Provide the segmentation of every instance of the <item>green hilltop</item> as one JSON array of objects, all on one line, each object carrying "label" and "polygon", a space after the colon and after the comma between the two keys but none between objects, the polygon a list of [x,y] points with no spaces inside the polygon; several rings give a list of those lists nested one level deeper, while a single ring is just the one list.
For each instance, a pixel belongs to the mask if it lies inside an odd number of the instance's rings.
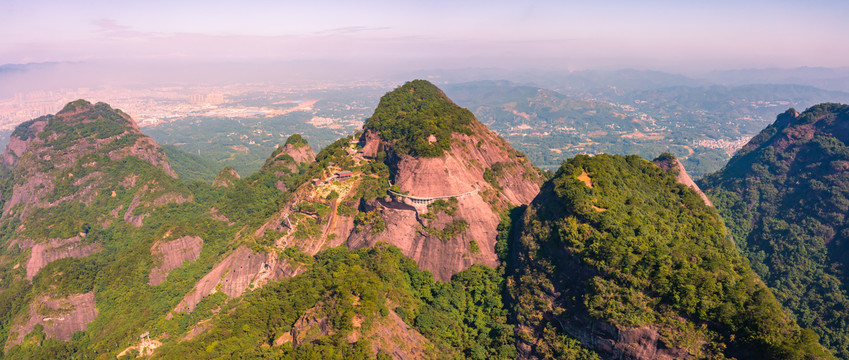
[{"label": "green hilltop", "polygon": [[529,355],[542,358],[591,358],[595,352],[606,358],[629,354],[630,349],[610,349],[595,345],[611,340],[590,331],[591,327],[613,326],[622,334],[656,331],[662,344],[656,351],[663,357],[786,359],[799,358],[832,358],[819,344],[813,332],[801,329],[784,312],[767,287],[763,284],[725,233],[721,218],[693,190],[677,182],[676,176],[637,156],[580,155],[565,162],[526,212],[517,246],[508,292],[512,298],[521,341],[534,346]]},{"label": "green hilltop", "polygon": [[[454,104],[441,90],[426,80],[413,80],[384,95],[381,99],[372,117],[366,119],[364,129],[378,132],[382,140],[392,143],[393,148],[397,153],[425,157],[439,157],[450,147],[452,133],[471,134],[471,126],[474,116],[471,112]],[[435,138],[435,142],[431,141],[431,135]]]}]

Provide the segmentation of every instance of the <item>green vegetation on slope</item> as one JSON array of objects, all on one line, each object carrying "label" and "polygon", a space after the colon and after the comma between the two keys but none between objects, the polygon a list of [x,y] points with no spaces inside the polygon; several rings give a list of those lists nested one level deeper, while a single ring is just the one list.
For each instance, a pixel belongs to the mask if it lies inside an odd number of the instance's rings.
[{"label": "green vegetation on slope", "polygon": [[197,181],[208,183],[212,183],[221,167],[218,163],[203,157],[183,151],[172,145],[163,145],[162,150],[168,158],[171,167],[181,180],[188,182]]},{"label": "green vegetation on slope", "polygon": [[307,141],[299,134],[293,134],[286,139],[285,145],[292,145],[296,148],[297,148],[308,145]]},{"label": "green vegetation on slope", "polygon": [[[55,137],[44,144],[55,150],[61,150],[74,145],[82,138],[104,139],[121,134],[127,130],[132,124],[128,116],[119,110],[113,109],[106,103],[98,103],[93,106],[85,100],[77,100],[66,105],[56,116],[47,115],[48,123],[38,137],[45,140]],[[73,119],[76,112],[86,111],[85,120],[69,121],[65,119],[60,119],[60,115]]]},{"label": "green vegetation on slope", "polygon": [[821,104],[797,115],[793,109],[779,116],[776,121],[751,140],[722,170],[703,179],[700,185],[713,200],[739,246],[749,258],[753,267],[773,290],[779,300],[795,315],[797,322],[816,331],[825,345],[841,358],[849,358],[849,278],[845,269],[849,264],[849,221],[846,216],[849,206],[849,137],[845,129],[849,123],[849,105]]},{"label": "green vegetation on slope", "polygon": [[338,131],[330,131],[326,128],[317,128],[307,123],[312,115],[302,112],[293,113],[267,118],[263,117],[239,119],[208,117],[191,117],[144,128],[144,132],[161,144],[172,144],[181,150],[212,160],[220,165],[216,167],[232,166],[241,174],[246,177],[260,169],[270,154],[286,142],[282,134],[301,133],[317,149],[327,145],[350,132],[350,130]]},{"label": "green vegetation on slope", "polygon": [[[682,348],[697,358],[721,358],[725,356],[756,358],[829,358],[811,331],[801,329],[783,313],[782,308],[725,235],[723,226],[715,211],[703,203],[696,193],[653,164],[637,156],[578,156],[566,162],[526,213],[517,261],[529,265],[517,266],[509,290],[515,301],[518,323],[530,325],[543,340],[534,349],[541,356],[574,356],[580,349],[563,342],[563,333],[575,336],[586,330],[569,323],[575,319],[597,319],[625,328],[657,327],[663,342],[677,348]],[[521,340],[531,343],[535,340],[531,335]],[[546,291],[553,287],[558,293]]]},{"label": "green vegetation on slope", "polygon": [[442,91],[432,84],[424,80],[413,80],[383,96],[373,115],[365,121],[364,129],[378,131],[382,140],[392,143],[394,150],[401,154],[407,154],[424,157],[439,157],[450,147],[452,133],[470,133],[469,126],[474,117],[471,112],[454,104]]},{"label": "green vegetation on slope", "polygon": [[[241,301],[231,301],[212,319],[212,329],[188,342],[170,342],[158,350],[157,356],[164,358],[255,358],[266,357],[302,359],[372,359],[371,344],[394,340],[375,333],[399,331],[391,322],[391,310],[428,339],[430,344],[397,344],[417,347],[428,356],[443,359],[504,359],[515,358],[512,326],[506,324],[507,315],[500,296],[501,278],[495,269],[475,266],[456,275],[451,282],[435,282],[430,273],[417,270],[415,262],[403,256],[396,247],[379,245],[377,248],[352,251],[343,248],[329,249],[318,254],[305,273],[269,284],[261,289],[244,295]],[[275,347],[275,340],[286,337],[297,326],[296,334],[302,334],[296,347],[290,341]],[[305,314],[316,322],[295,323]],[[328,324],[320,331],[317,322]],[[377,358],[387,357],[385,350]]]}]

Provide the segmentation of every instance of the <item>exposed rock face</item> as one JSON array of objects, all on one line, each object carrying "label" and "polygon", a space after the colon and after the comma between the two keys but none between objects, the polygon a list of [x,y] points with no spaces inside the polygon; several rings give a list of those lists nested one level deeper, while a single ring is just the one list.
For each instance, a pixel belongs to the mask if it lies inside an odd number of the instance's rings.
[{"label": "exposed rock face", "polygon": [[315,161],[315,153],[309,145],[305,144],[285,144],[281,154],[285,154],[290,156],[298,163],[310,163]]},{"label": "exposed rock face", "polygon": [[87,256],[102,250],[101,246],[97,244],[89,244],[81,245],[82,237],[76,236],[71,238],[62,240],[58,239],[54,239],[44,243],[40,243],[32,245],[31,254],[26,266],[26,278],[31,281],[41,269],[49,263],[53,261],[65,258],[79,258]]},{"label": "exposed rock face", "polygon": [[[389,353],[394,359],[430,359],[439,358],[439,354],[430,354],[425,351],[432,346],[429,340],[416,330],[407,325],[394,311],[389,310],[387,316],[377,319],[369,328],[362,328],[360,323],[362,319],[355,318],[352,325],[353,329],[351,334],[346,338],[350,342],[355,342],[361,339],[366,339],[370,341],[375,355],[379,352]],[[321,315],[321,304],[304,312],[293,325],[291,331],[281,336],[274,343],[276,347],[291,341],[294,347],[310,343],[335,333],[332,325],[326,316]],[[380,316],[378,313],[373,316]]]},{"label": "exposed rock face", "polygon": [[[145,161],[158,168],[170,176],[176,178],[163,152],[153,140],[141,133],[134,121],[126,114],[103,103],[91,104],[81,99],[69,104],[56,115],[48,115],[21,124],[10,137],[10,141],[2,157],[3,166],[15,169],[16,184],[4,206],[2,217],[8,219],[14,207],[20,205],[21,209],[14,214],[22,219],[36,208],[52,207],[68,201],[91,202],[100,187],[108,185],[108,180],[91,174],[74,182],[79,190],[58,199],[49,200],[48,196],[54,192],[54,180],[58,177],[71,177],[74,173],[66,174],[66,170],[74,167],[79,159],[91,154],[105,155],[114,162],[131,156]],[[80,137],[80,133],[89,135]]]},{"label": "exposed rock face", "polygon": [[483,177],[486,170],[501,167],[505,170],[496,175],[497,185],[501,187],[499,199],[513,205],[529,204],[539,191],[540,177],[538,171],[530,164],[528,160],[503,140],[480,123],[475,123],[475,135],[452,134],[452,142],[450,150],[443,157],[431,158],[421,158],[404,155],[394,162],[395,182],[401,189],[417,196],[427,197],[459,194],[477,189],[482,190],[493,188],[493,184],[488,183]]},{"label": "exposed rock face", "polygon": [[680,161],[674,157],[672,158],[660,158],[653,160],[653,163],[667,172],[673,171],[671,172],[677,173],[677,178],[678,182],[693,189],[703,200],[708,206],[713,206],[712,202],[707,197],[687,173]]},{"label": "exposed rock face", "polygon": [[46,336],[61,341],[69,341],[74,333],[78,331],[85,331],[88,324],[97,318],[98,312],[95,306],[95,299],[93,291],[81,294],[77,294],[62,298],[54,298],[44,297],[37,299],[30,303],[29,310],[24,321],[12,327],[12,334],[17,336],[10,336],[6,343],[6,350],[21,343],[26,335],[30,333],[37,324],[43,325]]},{"label": "exposed rock face", "polygon": [[[388,155],[387,163],[394,174],[394,182],[402,192],[415,197],[438,197],[455,196],[458,201],[457,210],[451,219],[467,221],[469,227],[458,236],[444,241],[421,230],[424,225],[418,215],[428,212],[426,205],[407,201],[412,207],[373,205],[385,220],[386,230],[378,234],[354,233],[347,241],[348,246],[353,249],[371,246],[380,241],[388,242],[400,248],[405,255],[417,261],[421,268],[431,271],[439,280],[449,280],[452,275],[476,263],[492,266],[498,265],[494,249],[500,214],[511,206],[528,204],[537,195],[542,178],[539,172],[523,155],[516,151],[505,141],[474,119],[470,125],[471,135],[453,133],[450,148],[443,156],[427,158],[395,154],[391,145],[384,142],[372,131],[365,131],[360,140],[363,145],[363,155],[374,157],[380,151],[386,151]],[[473,240],[479,248],[479,253],[472,253],[469,246]]]},{"label": "exposed rock face", "polygon": [[290,332],[292,340],[294,346],[298,346],[310,343],[322,337],[333,334],[334,332],[330,323],[326,316],[320,316],[318,313],[318,308],[311,308],[301,315],[292,327]]},{"label": "exposed rock face", "polygon": [[185,236],[174,240],[162,243],[157,242],[152,248],[151,251],[155,259],[159,259],[160,264],[152,269],[149,276],[149,284],[153,286],[159,285],[166,279],[169,272],[182,266],[185,261],[195,261],[199,256],[203,245],[203,241],[200,237],[192,236]]},{"label": "exposed rock face", "polygon": [[[285,173],[297,173],[300,165],[306,163],[311,163],[315,161],[315,153],[305,140],[298,135],[292,135],[284,146],[278,147],[266,161],[261,170],[271,172],[278,176],[284,176]],[[286,191],[285,186],[282,182],[278,182],[278,188],[282,191]]]},{"label": "exposed rock face", "polygon": [[[134,226],[139,227],[143,226],[143,220],[150,215],[149,211],[136,215],[133,214],[138,206],[142,205],[141,199],[148,191],[157,191],[146,184],[138,191],[124,213],[123,218],[124,221]],[[162,206],[170,203],[183,204],[181,203],[192,201],[193,199],[191,195],[187,196],[177,193],[167,193],[160,196],[148,204],[155,207]]]},{"label": "exposed rock face", "polygon": [[363,148],[362,152],[364,156],[374,158],[378,152],[383,150],[381,147],[381,142],[379,134],[376,132],[371,130],[367,130],[363,132],[363,133],[359,141]]},{"label": "exposed rock face", "polygon": [[371,331],[363,337],[372,340],[375,353],[382,351],[390,354],[395,359],[431,359],[438,358],[439,354],[427,353],[427,349],[431,347],[430,341],[417,331],[405,323],[394,311],[390,310],[388,315],[381,321],[372,327]]},{"label": "exposed rock face", "polygon": [[[356,249],[373,246],[379,242],[386,242],[398,247],[404,255],[417,261],[420,268],[431,271],[435,278],[445,281],[450,280],[452,275],[476,263],[494,267],[498,265],[494,249],[499,217],[490,209],[490,205],[477,194],[473,194],[463,199],[458,199],[458,208],[453,217],[442,215],[440,221],[430,225],[439,229],[441,223],[449,223],[454,219],[466,219],[469,228],[458,236],[444,240],[429,234],[422,230],[423,226],[416,209],[408,205],[380,201],[374,204],[375,210],[385,221],[386,229],[376,234],[365,231],[351,234],[347,242],[349,248]],[[480,248],[480,253],[472,254],[468,245],[474,240]]]},{"label": "exposed rock face", "polygon": [[686,359],[691,357],[687,349],[672,346],[663,341],[659,329],[653,325],[642,328],[635,328],[619,327],[603,321],[592,319],[586,316],[576,316],[561,324],[565,326],[568,333],[589,347],[594,349],[608,358],[615,359],[671,360],[676,359]]},{"label": "exposed rock face", "polygon": [[246,289],[260,287],[268,281],[292,276],[299,272],[299,268],[292,268],[287,260],[278,259],[275,252],[257,254],[245,246],[240,246],[226,258],[217,264],[208,274],[203,277],[175,308],[173,312],[191,312],[200,301],[206,296],[221,291],[231,298],[241,295]]},{"label": "exposed rock face", "polygon": [[34,141],[33,137],[34,137],[42,131],[48,123],[48,117],[42,117],[27,123],[21,124],[19,127],[25,126],[29,134],[24,136],[13,134],[10,137],[6,150],[3,155],[3,164],[10,168],[15,166],[20,158],[26,153],[29,148],[30,143]]},{"label": "exposed rock face", "polygon": [[223,169],[219,173],[214,181],[212,185],[216,187],[228,187],[233,185],[241,178],[234,168],[228,166]]}]

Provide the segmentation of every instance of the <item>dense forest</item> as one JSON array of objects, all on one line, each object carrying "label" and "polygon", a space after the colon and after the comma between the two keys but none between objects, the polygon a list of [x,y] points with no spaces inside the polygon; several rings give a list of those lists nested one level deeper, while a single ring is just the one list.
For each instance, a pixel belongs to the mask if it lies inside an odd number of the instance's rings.
[{"label": "dense forest", "polygon": [[[616,326],[621,335],[634,328],[654,329],[664,345],[655,350],[658,357],[735,358],[789,359],[794,358],[831,358],[810,330],[800,328],[786,314],[726,235],[721,219],[693,190],[677,182],[676,176],[637,156],[576,156],[563,165],[525,213],[508,283],[508,290],[520,331],[520,338],[527,352],[541,358],[593,358],[586,345],[597,343],[586,339],[598,336],[589,330],[605,323]],[[631,349],[610,349],[588,346],[605,357],[636,356]]]},{"label": "dense forest", "polygon": [[[827,332],[787,302],[789,290],[775,285],[771,263],[751,261],[795,315],[790,317],[739,250],[756,243],[739,220],[729,221],[729,234],[717,212],[677,179],[676,170],[666,171],[639,156],[577,156],[563,163],[530,205],[506,206],[497,193],[519,188],[510,182],[527,181],[528,203],[539,188],[538,178],[512,174],[528,159],[510,148],[497,163],[459,165],[453,174],[478,174],[476,186],[485,186],[473,216],[454,218],[470,212],[468,198],[449,197],[418,206],[391,198],[389,178],[398,170],[383,150],[367,156],[354,136],[340,137],[313,156],[306,136],[292,135],[255,165],[260,169],[240,178],[233,167],[222,168],[172,146],[163,148],[136,128],[129,116],[102,103],[94,104],[79,100],[57,113],[21,125],[13,135],[26,149],[7,149],[0,175],[0,341],[3,358],[49,359],[62,358],[204,358],[383,359],[391,358],[488,359],[539,358],[736,358],[827,359],[832,357],[818,342],[818,333],[839,356],[839,332]],[[416,80],[387,94],[363,128],[411,159],[439,160],[455,135],[476,137],[475,118],[427,81]],[[465,265],[439,278],[437,256],[410,259],[411,247],[380,242],[354,248],[346,239],[385,235],[395,223],[410,220],[408,231],[427,245],[461,244]],[[804,125],[840,123],[846,108],[830,105],[794,120]],[[460,239],[484,215],[492,217],[488,250],[479,242]],[[839,288],[841,266],[823,260],[824,281]],[[844,156],[837,140],[821,139],[814,154]],[[735,195],[729,190],[717,190],[724,216]],[[471,139],[475,147],[503,151],[507,143],[487,144]],[[493,257],[488,267],[477,262],[485,251]],[[842,160],[821,160],[818,166],[842,166]],[[348,180],[338,177],[343,170],[352,172]],[[841,210],[840,197],[828,205]],[[739,156],[760,153],[748,147]]]},{"label": "dense forest", "polygon": [[800,114],[792,109],[778,116],[776,121],[751,140],[722,170],[703,179],[701,183],[723,216],[737,244],[746,254],[754,268],[801,325],[816,330],[825,345],[841,358],[849,358],[849,279],[845,268],[849,263],[849,235],[846,214],[849,209],[849,178],[846,171],[849,166],[849,134],[846,130],[849,123],[849,105],[823,104],[812,107]]}]

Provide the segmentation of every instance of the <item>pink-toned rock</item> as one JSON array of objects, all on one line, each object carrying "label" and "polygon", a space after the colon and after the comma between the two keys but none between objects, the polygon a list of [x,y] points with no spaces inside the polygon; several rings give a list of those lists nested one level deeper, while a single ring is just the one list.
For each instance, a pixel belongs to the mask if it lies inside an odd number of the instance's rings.
[{"label": "pink-toned rock", "polygon": [[299,268],[292,268],[287,260],[278,259],[276,252],[256,254],[246,246],[240,246],[232,253],[216,265],[209,273],[199,280],[195,286],[174,309],[174,312],[191,312],[204,297],[220,291],[224,293],[230,298],[240,296],[245,290],[260,287],[269,281],[293,276],[299,272]]},{"label": "pink-toned rock", "polygon": [[[385,317],[375,313],[366,316],[376,316],[377,318],[374,324],[368,328],[361,328],[361,318],[355,317],[352,321],[353,330],[346,340],[353,343],[361,339],[368,339],[371,343],[374,356],[379,352],[389,353],[395,359],[435,359],[440,358],[440,354],[430,353],[426,350],[433,347],[429,340],[416,330],[405,323],[392,309]],[[334,334],[333,326],[327,317],[322,315],[322,308],[333,305],[320,303],[316,307],[306,310],[297,320],[290,331],[275,339],[274,344],[278,346],[290,342],[296,347],[308,344]]]},{"label": "pink-toned rock", "polygon": [[363,147],[362,152],[363,156],[370,158],[374,158],[378,152],[382,150],[380,137],[378,133],[374,131],[370,130],[366,130],[361,136],[359,140]]},{"label": "pink-toned rock", "polygon": [[372,327],[371,334],[367,334],[366,338],[374,339],[372,344],[375,355],[380,351],[390,354],[395,359],[405,360],[426,359],[431,359],[440,358],[439,354],[432,353],[427,350],[433,346],[427,338],[404,322],[394,311],[390,310],[388,315],[376,326]]},{"label": "pink-toned rock", "polygon": [[309,145],[303,144],[298,145],[292,144],[285,144],[281,154],[286,154],[290,156],[298,163],[310,163],[315,161],[315,153]]},{"label": "pink-toned rock", "polygon": [[672,160],[654,160],[653,163],[665,171],[673,171],[677,172],[677,178],[678,182],[694,190],[703,200],[707,205],[713,207],[712,203],[687,173],[680,161],[677,159]]},{"label": "pink-toned rock", "polygon": [[236,181],[240,179],[240,175],[238,173],[234,168],[228,166],[221,170],[214,180],[212,185],[216,187],[228,187],[234,185]]},{"label": "pink-toned rock", "polygon": [[[172,177],[176,177],[160,147],[150,138],[144,135],[129,115],[101,103],[93,105],[84,101],[75,101],[55,115],[42,117],[18,129],[18,135],[13,135],[2,157],[2,161],[5,166],[15,168],[15,182],[11,195],[5,203],[1,217],[5,219],[12,216],[13,207],[20,207],[13,215],[23,220],[36,209],[53,207],[69,202],[91,203],[103,187],[105,177],[101,172],[95,171],[74,181],[79,190],[58,199],[50,199],[57,177],[71,176],[63,171],[72,167],[80,160],[91,154],[106,155],[114,161],[119,161],[131,156],[148,162]],[[89,136],[76,139],[66,146],[58,147],[50,143],[61,138],[58,132],[43,136],[48,123],[61,123],[70,127],[93,122],[104,118],[104,114],[118,125],[119,132],[107,137]],[[123,139],[133,142],[119,146],[111,146]],[[81,164],[86,167],[93,167],[95,163]],[[105,149],[112,149],[107,154]],[[138,222],[134,219],[130,222]]]},{"label": "pink-toned rock", "polygon": [[162,283],[166,279],[169,272],[182,266],[185,261],[195,261],[199,256],[203,245],[203,241],[200,237],[192,236],[183,236],[183,237],[163,243],[157,242],[151,249],[152,254],[158,265],[151,270],[149,277],[149,285],[156,286]]},{"label": "pink-toned rock", "polygon": [[9,167],[12,167],[16,165],[19,158],[23,156],[27,151],[31,142],[44,128],[48,122],[47,120],[38,120],[28,125],[28,128],[31,133],[30,138],[24,140],[17,136],[10,136],[9,143],[7,144],[7,148],[2,157],[3,164]]},{"label": "pink-toned rock", "polygon": [[304,312],[298,319],[292,327],[290,332],[293,344],[295,347],[310,343],[322,337],[334,334],[332,325],[326,316],[318,316],[319,308],[311,308]]},{"label": "pink-toned rock", "polygon": [[[442,229],[446,223],[461,219],[465,220],[468,224],[467,230],[455,237],[445,240],[441,239],[422,230],[423,225],[412,207],[380,202],[375,210],[384,220],[386,227],[384,231],[374,234],[367,231],[352,234],[347,241],[348,248],[357,249],[375,246],[378,242],[386,242],[399,248],[404,255],[416,261],[420,268],[431,271],[436,279],[446,281],[454,274],[467,268],[476,263],[494,267],[498,264],[494,250],[499,216],[492,211],[489,204],[483,200],[478,193],[458,199],[457,212],[451,217],[441,212],[440,221],[428,225]],[[471,241],[476,241],[481,251],[476,254],[471,253],[469,245]]]},{"label": "pink-toned rock", "polygon": [[87,325],[96,319],[98,315],[93,291],[61,298],[42,297],[31,302],[25,319],[13,326],[5,347],[6,350],[21,343],[26,335],[30,333],[37,324],[43,325],[46,336],[61,341],[69,341],[75,332],[87,330]]},{"label": "pink-toned rock", "polygon": [[62,240],[56,239],[51,240],[45,243],[39,243],[32,246],[30,257],[26,265],[26,276],[27,280],[32,280],[39,271],[50,262],[65,258],[79,258],[87,256],[102,250],[101,246],[97,244],[91,244],[81,245],[82,237],[76,236],[71,238]]},{"label": "pink-toned rock", "polygon": [[[133,145],[122,147],[109,153],[109,157],[113,160],[121,160],[128,156],[133,156],[146,161],[159,168],[173,178],[177,178],[176,174],[171,168],[166,156],[157,143],[152,139],[142,134]],[[137,134],[141,134],[139,130]]]},{"label": "pink-toned rock", "polygon": [[[453,134],[450,149],[441,157],[426,158],[395,154],[390,144],[375,144],[378,135],[368,131],[361,136],[365,142],[364,155],[373,156],[377,151],[385,149],[388,153],[388,164],[395,175],[395,183],[404,194],[421,198],[454,196],[457,200],[456,214],[442,220],[440,225],[462,220],[468,223],[467,230],[446,241],[422,230],[425,224],[419,216],[428,211],[425,204],[417,204],[413,201],[401,198],[374,206],[386,224],[386,230],[376,234],[368,232],[354,233],[347,239],[347,247],[355,249],[372,246],[381,241],[397,246],[405,256],[417,261],[421,269],[430,270],[438,280],[449,280],[452,275],[474,264],[497,266],[497,257],[494,250],[500,214],[511,206],[529,204],[539,191],[543,176],[530,162],[507,143],[475,119],[470,125],[472,135]],[[496,183],[492,184],[483,178],[486,171],[492,172]],[[473,253],[470,246],[473,240],[477,245],[480,252]],[[412,206],[397,204],[403,201]]]},{"label": "pink-toned rock", "polygon": [[130,205],[125,212],[123,218],[126,222],[132,225],[138,227],[142,227],[144,218],[150,215],[149,213],[143,213],[139,215],[132,215],[134,211],[140,204],[139,195],[136,195],[132,201]]},{"label": "pink-toned rock", "polygon": [[193,201],[193,196],[190,194],[187,196],[177,193],[167,193],[162,195],[156,199],[151,203],[152,206],[157,207],[169,204],[180,204]]},{"label": "pink-toned rock", "polygon": [[658,328],[654,326],[650,326],[639,328],[619,327],[603,321],[597,320],[584,316],[580,316],[571,319],[566,325],[568,326],[567,332],[578,340],[585,346],[597,350],[604,358],[621,359],[648,360],[662,360],[685,359],[691,357],[687,349],[672,346],[664,341]]},{"label": "pink-toned rock", "polygon": [[16,205],[21,204],[22,208],[14,215],[22,218],[27,216],[38,206],[45,205],[42,200],[52,193],[54,188],[53,182],[47,174],[37,172],[25,178],[23,183],[14,185],[11,196],[6,202],[3,211],[3,219],[12,215],[12,210]]}]

